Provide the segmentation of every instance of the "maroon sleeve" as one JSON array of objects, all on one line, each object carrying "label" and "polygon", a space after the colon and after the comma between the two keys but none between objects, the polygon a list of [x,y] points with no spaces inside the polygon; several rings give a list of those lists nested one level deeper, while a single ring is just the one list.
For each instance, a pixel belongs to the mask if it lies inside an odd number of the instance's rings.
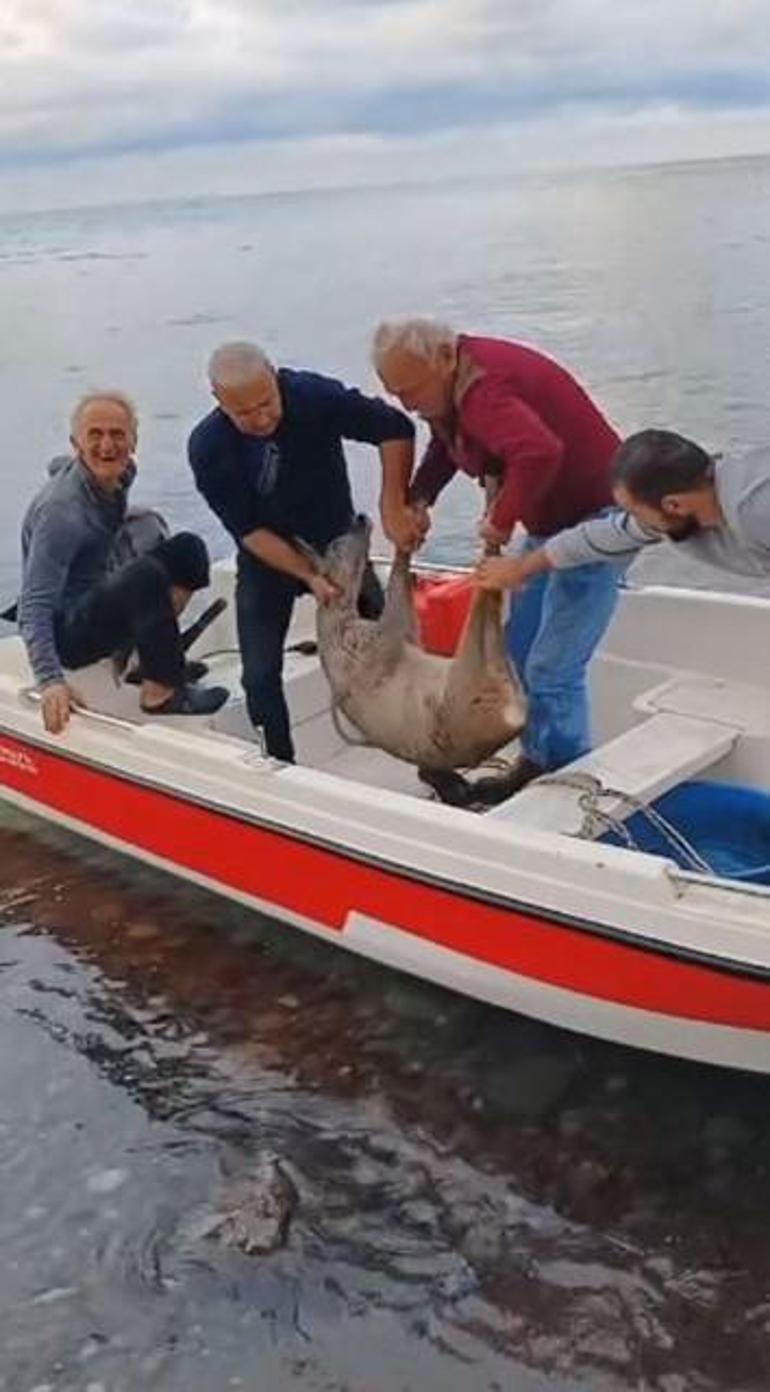
[{"label": "maroon sleeve", "polygon": [[445,446],[437,436],[433,435],[412,480],[409,491],[409,498],[411,502],[420,501],[432,505],[440,493],[458,470]]},{"label": "maroon sleeve", "polygon": [[564,451],[563,443],[533,410],[503,383],[484,378],[469,389],[461,411],[461,427],[485,453],[502,465],[501,483],[491,514],[491,522],[502,530],[511,530],[520,517],[524,503],[530,506],[547,492],[558,475]]}]

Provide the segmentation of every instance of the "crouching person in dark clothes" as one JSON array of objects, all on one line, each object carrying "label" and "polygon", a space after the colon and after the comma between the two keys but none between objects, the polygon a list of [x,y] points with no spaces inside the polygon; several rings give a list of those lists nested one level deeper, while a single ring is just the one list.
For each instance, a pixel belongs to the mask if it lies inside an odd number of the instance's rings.
[{"label": "crouching person in dark clothes", "polygon": [[110,571],[111,552],[126,515],[127,495],[137,470],[132,457],[137,437],[136,413],[130,401],[118,393],[88,395],[79,402],[72,416],[71,434],[74,456],[40,491],[25,516],[22,533],[23,573],[18,612],[19,627],[41,697],[43,720],[48,732],[61,733],[68,721],[73,700],[62,669],[82,667],[127,648],[137,649],[142,673],[140,704],[147,714],[208,714],[221,707],[229,693],[222,687],[201,689],[186,685],[183,651],[177,619],[193,592],[209,584],[208,553],[200,537],[184,532],[164,540],[144,555]]},{"label": "crouching person in dark clothes", "polygon": [[[244,689],[251,722],[263,730],[268,753],[279,759],[293,762],[294,752],[282,679],[284,643],[296,597],[309,590],[320,604],[334,603],[336,592],[296,542],[304,541],[320,552],[351,525],[354,513],[342,440],[363,441],[378,446],[382,474],[381,515],[384,532],[398,549],[412,550],[425,529],[421,516],[407,504],[406,495],[412,471],[414,428],[406,416],[380,399],[370,398],[336,380],[311,372],[275,368],[257,345],[233,342],[216,349],[209,363],[209,379],[218,407],[195,427],[189,442],[189,458],[197,487],[238,545],[236,603]],[[370,618],[381,612],[382,594],[371,569],[359,600],[359,612]]]}]

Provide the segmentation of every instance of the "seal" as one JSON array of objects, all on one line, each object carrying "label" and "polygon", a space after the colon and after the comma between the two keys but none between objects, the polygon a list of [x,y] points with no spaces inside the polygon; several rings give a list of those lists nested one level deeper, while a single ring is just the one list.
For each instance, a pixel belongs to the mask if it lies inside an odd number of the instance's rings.
[{"label": "seal", "polygon": [[318,655],[331,689],[335,709],[364,736],[363,742],[418,766],[422,775],[442,775],[458,769],[476,767],[514,738],[525,725],[526,698],[504,650],[501,595],[482,591],[474,597],[455,655],[450,659],[425,652],[419,643],[412,596],[409,556],[397,552],[390,574],[381,616],[376,620],[360,618],[356,603],[369,553],[371,522],[360,514],[347,533],[333,541],[316,563],[322,574],[338,587],[340,599],[317,610]]},{"label": "seal", "polygon": [[247,1170],[226,1182],[218,1191],[214,1205],[194,1215],[183,1224],[182,1235],[186,1242],[197,1242],[203,1239],[216,1239],[224,1246],[239,1249],[248,1256],[269,1253],[285,1245],[291,1220],[298,1201],[297,1191],[279,1157],[267,1150],[256,1154]]}]

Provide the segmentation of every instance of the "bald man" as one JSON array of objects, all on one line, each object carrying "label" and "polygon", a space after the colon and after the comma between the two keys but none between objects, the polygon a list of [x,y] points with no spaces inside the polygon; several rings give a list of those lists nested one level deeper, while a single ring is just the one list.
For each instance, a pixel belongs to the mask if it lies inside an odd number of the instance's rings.
[{"label": "bald man", "polygon": [[[362,441],[378,447],[382,475],[381,512],[383,530],[397,548],[412,549],[421,537],[421,520],[405,501],[413,464],[414,426],[400,410],[318,373],[277,368],[256,344],[238,342],[221,345],[210,358],[208,376],[217,407],[191,432],[188,455],[198,489],[237,544],[236,607],[244,686],[250,720],[263,731],[268,753],[292,763],[294,751],[282,678],[284,643],[296,597],[309,590],[320,604],[333,602],[336,592],[296,542],[303,541],[320,551],[351,526],[353,503],[342,441]],[[381,598],[374,583],[363,603],[374,614]]]}]

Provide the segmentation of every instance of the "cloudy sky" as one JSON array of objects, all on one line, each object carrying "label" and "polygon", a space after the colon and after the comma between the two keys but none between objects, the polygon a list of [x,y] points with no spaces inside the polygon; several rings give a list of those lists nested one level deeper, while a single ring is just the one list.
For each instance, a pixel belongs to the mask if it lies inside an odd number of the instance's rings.
[{"label": "cloudy sky", "polygon": [[770,0],[0,0],[0,207],[33,207],[209,191],[232,192],[354,182],[571,163],[632,162],[770,150]]}]

